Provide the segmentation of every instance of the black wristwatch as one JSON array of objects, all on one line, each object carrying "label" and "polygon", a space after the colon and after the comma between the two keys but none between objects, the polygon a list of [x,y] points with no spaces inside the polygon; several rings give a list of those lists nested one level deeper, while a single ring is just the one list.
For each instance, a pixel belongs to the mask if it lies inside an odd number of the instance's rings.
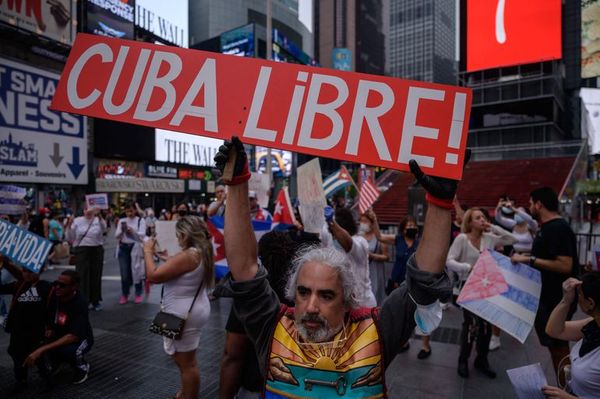
[{"label": "black wristwatch", "polygon": [[530,259],[529,264],[532,268],[533,267],[535,266],[535,262],[537,259],[537,257],[535,256],[530,256]]}]

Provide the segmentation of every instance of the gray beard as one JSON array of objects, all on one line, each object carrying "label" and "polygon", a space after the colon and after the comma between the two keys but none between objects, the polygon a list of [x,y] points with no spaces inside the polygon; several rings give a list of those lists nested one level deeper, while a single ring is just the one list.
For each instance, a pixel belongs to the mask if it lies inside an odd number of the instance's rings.
[{"label": "gray beard", "polygon": [[[331,329],[327,320],[319,316],[312,316],[305,314],[300,317],[301,318],[296,318],[295,322],[297,331],[300,336],[305,342],[312,343],[318,343],[325,342],[330,340],[334,337],[337,332]],[[306,328],[302,322],[304,320],[317,321],[321,323],[321,327],[315,330],[310,330]]]}]

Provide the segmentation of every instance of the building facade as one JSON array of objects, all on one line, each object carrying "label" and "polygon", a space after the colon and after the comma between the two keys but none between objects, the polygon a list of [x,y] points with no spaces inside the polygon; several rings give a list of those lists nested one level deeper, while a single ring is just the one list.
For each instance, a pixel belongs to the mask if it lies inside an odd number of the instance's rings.
[{"label": "building facade", "polygon": [[389,26],[387,58],[390,75],[395,77],[448,84],[457,84],[457,66],[455,61],[456,47],[456,34],[457,20],[455,0],[390,0],[389,7]]}]

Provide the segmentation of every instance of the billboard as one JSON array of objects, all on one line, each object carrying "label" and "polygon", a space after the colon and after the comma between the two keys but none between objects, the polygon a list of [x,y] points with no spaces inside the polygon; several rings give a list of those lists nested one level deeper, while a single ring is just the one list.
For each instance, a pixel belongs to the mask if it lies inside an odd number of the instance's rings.
[{"label": "billboard", "polygon": [[467,72],[558,59],[562,58],[561,35],[561,0],[539,0],[517,1],[495,0],[467,0]]},{"label": "billboard", "polygon": [[17,27],[68,45],[72,44],[75,37],[77,16],[76,9],[76,2],[69,0],[55,0],[51,1],[39,0],[8,0],[6,1],[0,1],[0,21],[4,22]]},{"label": "billboard", "polygon": [[50,104],[55,92],[59,75],[22,64],[6,60],[0,58],[0,181],[9,182],[59,183],[72,184],[88,184],[87,160],[86,120],[82,116],[51,110]]},{"label": "billboard", "polygon": [[256,53],[255,38],[255,29],[254,24],[248,24],[229,31],[225,32],[220,35],[220,53],[246,57],[255,57]]},{"label": "billboard", "polygon": [[304,65],[319,66],[318,62],[305,53],[293,42],[286,37],[282,32],[275,28],[272,28],[272,35],[273,49],[272,56],[274,61],[278,61],[292,63],[299,63]]},{"label": "billboard", "polygon": [[581,74],[582,78],[588,78],[600,76],[600,0],[582,0],[582,21],[581,68]]},{"label": "billboard", "polygon": [[134,0],[87,0],[87,32],[103,36],[127,39],[134,39]]},{"label": "billboard", "polygon": [[222,145],[223,140],[176,132],[156,128],[155,135],[156,161],[201,166],[214,166],[214,156],[218,151],[219,146]]},{"label": "billboard", "polygon": [[334,48],[332,51],[332,65],[333,69],[345,71],[352,71],[352,53],[350,49],[346,48]]},{"label": "billboard", "polygon": [[175,44],[180,47],[188,47],[188,1],[180,1],[176,2],[176,7],[172,2],[161,0],[136,0],[135,6],[136,10],[135,15],[135,25],[151,33],[157,37],[169,43]]}]

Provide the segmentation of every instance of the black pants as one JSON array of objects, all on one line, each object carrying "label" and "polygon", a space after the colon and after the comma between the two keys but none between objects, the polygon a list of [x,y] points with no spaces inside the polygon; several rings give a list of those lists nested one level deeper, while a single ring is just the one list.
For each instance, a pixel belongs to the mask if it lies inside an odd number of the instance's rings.
[{"label": "black pants", "polygon": [[476,342],[477,360],[487,363],[487,358],[489,350],[489,345],[492,333],[492,325],[488,322],[465,309],[463,309],[464,320],[462,325],[461,338],[461,343],[459,359],[459,363],[466,363],[469,359],[474,340]]},{"label": "black pants", "polygon": [[104,257],[104,248],[101,246],[81,246],[75,248],[76,260],[76,270],[80,275],[81,280],[80,285],[80,291],[85,300],[94,305],[98,304],[102,299],[101,289]]},{"label": "black pants", "polygon": [[10,340],[8,350],[9,354],[13,360],[13,368],[15,376],[17,382],[24,382],[27,380],[28,368],[23,366],[24,361],[28,356],[30,354],[42,345],[42,336],[36,337],[28,336],[21,333],[12,333],[10,336]]}]

